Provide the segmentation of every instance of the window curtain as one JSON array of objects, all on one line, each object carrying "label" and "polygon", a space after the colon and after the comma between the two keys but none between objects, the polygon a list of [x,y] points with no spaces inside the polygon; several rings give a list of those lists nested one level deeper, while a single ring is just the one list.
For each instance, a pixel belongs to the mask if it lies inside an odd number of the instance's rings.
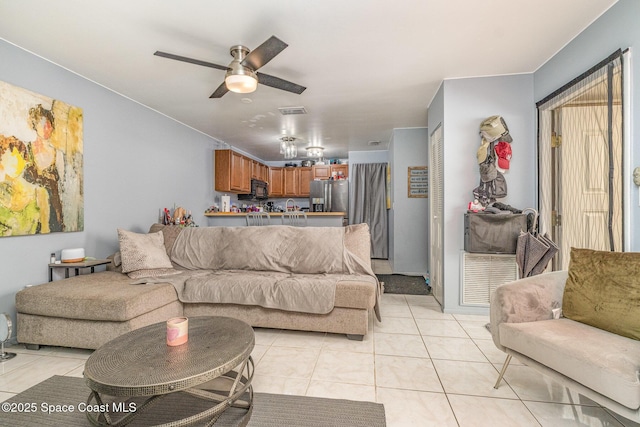
[{"label": "window curtain", "polygon": [[371,258],[388,259],[388,220],[386,202],[386,183],[387,163],[373,163],[369,164],[352,164],[350,175],[351,187],[349,224],[368,223],[371,236]]}]

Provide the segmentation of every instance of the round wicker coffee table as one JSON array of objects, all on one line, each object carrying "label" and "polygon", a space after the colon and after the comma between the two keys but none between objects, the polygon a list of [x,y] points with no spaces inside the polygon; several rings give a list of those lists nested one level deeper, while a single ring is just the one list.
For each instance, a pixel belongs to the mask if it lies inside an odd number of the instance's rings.
[{"label": "round wicker coffee table", "polygon": [[253,329],[242,321],[224,317],[191,317],[189,321],[188,341],[180,346],[172,347],[166,345],[166,324],[162,322],[135,330],[106,343],[95,351],[86,362],[84,376],[87,384],[92,391],[87,401],[87,417],[92,424],[98,426],[124,426],[147,413],[151,413],[159,406],[166,410],[162,405],[162,399],[175,393],[187,393],[191,397],[211,402],[204,411],[160,425],[175,426],[185,426],[203,422],[211,426],[229,406],[246,410],[239,425],[246,425],[251,415],[253,396],[251,382],[254,370],[253,360],[250,355],[255,341]]}]

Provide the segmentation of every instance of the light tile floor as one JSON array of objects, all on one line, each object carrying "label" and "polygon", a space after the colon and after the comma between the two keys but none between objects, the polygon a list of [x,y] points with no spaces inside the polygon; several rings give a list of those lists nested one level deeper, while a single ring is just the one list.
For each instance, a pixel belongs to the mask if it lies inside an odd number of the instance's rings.
[{"label": "light tile floor", "polygon": [[[344,335],[263,329],[256,330],[254,391],[371,401],[384,403],[388,426],[462,426],[516,427],[521,426],[607,426],[612,427],[640,425],[621,418],[514,360],[498,390],[493,387],[505,355],[495,348],[484,325],[489,321],[486,316],[444,314],[432,296],[410,296],[385,294],[382,298],[383,323],[371,320],[371,331],[362,342],[348,340]],[[8,350],[20,353],[16,358],[0,364],[0,400],[5,400],[55,374],[81,377],[84,363],[91,351],[46,347],[36,352],[13,346]]]}]

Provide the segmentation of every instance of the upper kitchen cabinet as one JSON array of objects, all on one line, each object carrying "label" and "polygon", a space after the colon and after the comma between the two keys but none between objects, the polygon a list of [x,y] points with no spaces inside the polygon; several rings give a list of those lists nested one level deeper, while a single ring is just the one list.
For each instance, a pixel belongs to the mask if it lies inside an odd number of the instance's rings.
[{"label": "upper kitchen cabinet", "polygon": [[284,187],[284,197],[295,197],[299,196],[299,168],[295,167],[287,167],[283,169]]},{"label": "upper kitchen cabinet", "polygon": [[295,169],[299,169],[298,176],[298,196],[303,197],[308,197],[310,194],[310,183],[313,179],[313,172],[312,167],[301,167]]},{"label": "upper kitchen cabinet", "polygon": [[331,166],[331,176],[334,176],[334,171],[337,176],[340,176],[344,178],[348,178],[348,171],[349,169],[348,164],[334,164],[329,166]]},{"label": "upper kitchen cabinet", "polygon": [[214,189],[220,192],[243,193],[249,193],[251,190],[252,160],[242,155],[231,150],[214,150],[214,162],[215,166],[214,177]]},{"label": "upper kitchen cabinet", "polygon": [[269,184],[268,188],[270,197],[281,197],[284,195],[283,174],[283,167],[268,167],[269,174],[269,178],[268,182]]},{"label": "upper kitchen cabinet", "polygon": [[348,164],[334,164],[332,165],[315,165],[312,167],[313,171],[313,180],[318,179],[322,180],[329,179],[334,175],[341,176],[346,179],[348,176]]},{"label": "upper kitchen cabinet", "polygon": [[269,168],[265,165],[257,161],[252,160],[252,176],[251,174],[252,179],[255,179],[267,182],[269,181]]},{"label": "upper kitchen cabinet", "polygon": [[322,180],[329,179],[331,175],[330,166],[331,165],[314,165],[312,166],[313,176],[313,180],[318,179]]}]

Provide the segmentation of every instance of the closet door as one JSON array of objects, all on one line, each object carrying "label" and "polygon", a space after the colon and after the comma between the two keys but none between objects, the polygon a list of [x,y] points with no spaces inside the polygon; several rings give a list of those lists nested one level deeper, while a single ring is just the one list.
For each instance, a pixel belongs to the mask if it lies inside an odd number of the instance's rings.
[{"label": "closet door", "polygon": [[444,304],[443,297],[443,285],[444,281],[443,274],[443,260],[444,256],[443,231],[443,204],[444,200],[443,157],[443,138],[442,127],[440,124],[431,135],[430,140],[430,177],[429,194],[431,218],[430,223],[431,236],[430,257],[430,282],[433,294],[437,301],[442,305]]}]

